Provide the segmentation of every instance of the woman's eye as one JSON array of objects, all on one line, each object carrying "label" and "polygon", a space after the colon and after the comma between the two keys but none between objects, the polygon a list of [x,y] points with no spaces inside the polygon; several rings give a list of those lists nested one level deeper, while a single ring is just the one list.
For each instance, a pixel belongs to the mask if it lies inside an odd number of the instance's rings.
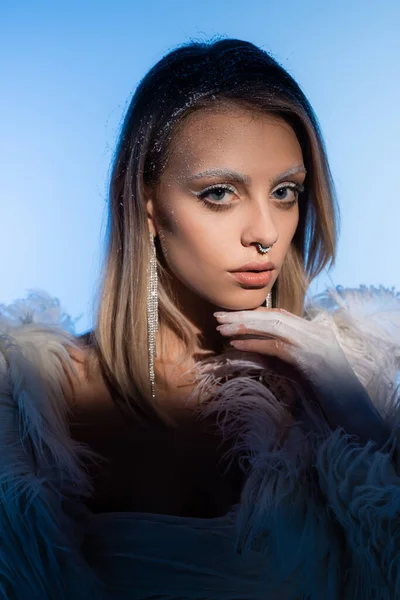
[{"label": "woman's eye", "polygon": [[297,198],[299,191],[298,189],[291,186],[283,186],[285,187],[278,188],[274,193],[274,195],[277,195],[277,199],[280,200],[289,201],[294,199]]},{"label": "woman's eye", "polygon": [[198,194],[198,198],[202,200],[206,198],[214,202],[220,202],[227,200],[227,196],[231,195],[235,193],[233,189],[223,186],[219,186],[217,187],[209,188],[203,191]]},{"label": "woman's eye", "polygon": [[[223,184],[210,186],[198,193],[196,193],[197,198],[205,205],[216,210],[229,209],[234,205],[234,202],[229,202],[229,196],[237,195],[236,189],[228,185],[221,185]],[[304,187],[302,185],[293,183],[292,185],[282,185],[273,192],[273,196],[277,199],[283,208],[289,208],[297,202],[300,194],[304,191]]]},{"label": "woman's eye", "polygon": [[208,197],[212,200],[216,201],[220,201],[224,199],[225,195],[227,194],[227,190],[223,188],[216,188],[208,193]]}]

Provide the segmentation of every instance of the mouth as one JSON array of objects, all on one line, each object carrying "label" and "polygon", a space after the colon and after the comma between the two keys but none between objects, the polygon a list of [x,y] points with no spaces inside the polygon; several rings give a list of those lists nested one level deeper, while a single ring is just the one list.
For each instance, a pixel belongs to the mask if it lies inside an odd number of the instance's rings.
[{"label": "mouth", "polygon": [[232,271],[233,272],[263,272],[276,269],[276,265],[270,261],[264,262],[253,261],[243,265],[239,268]]},{"label": "mouth", "polygon": [[248,270],[244,271],[240,271],[232,273],[235,279],[245,287],[250,288],[259,289],[264,287],[270,283],[273,277],[274,268],[269,270],[259,271],[254,271]]}]

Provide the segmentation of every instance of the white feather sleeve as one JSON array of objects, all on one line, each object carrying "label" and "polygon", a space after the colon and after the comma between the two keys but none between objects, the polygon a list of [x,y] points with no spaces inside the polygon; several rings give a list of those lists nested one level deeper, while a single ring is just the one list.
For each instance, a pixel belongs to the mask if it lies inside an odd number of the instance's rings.
[{"label": "white feather sleeve", "polygon": [[334,330],[344,352],[355,373],[368,392],[373,403],[384,418],[393,424],[393,416],[399,412],[396,401],[398,387],[400,383],[400,293],[396,293],[394,289],[370,286],[361,286],[357,288],[346,288],[338,286],[313,297],[305,307],[305,316],[315,322],[327,323]]}]

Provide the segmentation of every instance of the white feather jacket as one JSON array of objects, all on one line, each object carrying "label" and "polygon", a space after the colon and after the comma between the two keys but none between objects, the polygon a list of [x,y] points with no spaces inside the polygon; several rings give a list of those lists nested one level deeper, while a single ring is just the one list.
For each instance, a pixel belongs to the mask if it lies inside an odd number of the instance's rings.
[{"label": "white feather jacket", "polygon": [[[390,430],[390,438],[384,451],[371,444],[359,444],[337,423],[337,428],[321,429],[312,412],[302,411],[299,424],[284,446],[278,446],[272,407],[283,388],[264,385],[274,378],[253,354],[246,358],[234,351],[204,367],[199,376],[199,387],[206,395],[217,386],[216,398],[203,409],[203,414],[217,413],[224,436],[234,437],[233,452],[240,455],[247,473],[237,524],[237,552],[251,548],[263,553],[272,574],[264,598],[271,598],[274,581],[285,581],[287,593],[279,598],[400,599],[400,398],[399,394],[400,350],[400,296],[392,290],[362,286],[358,289],[331,288],[306,304],[305,318],[332,327],[351,366],[380,413],[383,426]],[[0,305],[0,600],[31,600],[109,598],[100,574],[82,551],[85,512],[79,500],[90,494],[91,484],[80,462],[87,449],[70,438],[67,426],[67,408],[62,392],[65,373],[62,365],[71,361],[65,345],[74,345],[74,322],[63,312],[58,301],[40,290],[8,306]],[[307,400],[298,389],[303,410]]]}]

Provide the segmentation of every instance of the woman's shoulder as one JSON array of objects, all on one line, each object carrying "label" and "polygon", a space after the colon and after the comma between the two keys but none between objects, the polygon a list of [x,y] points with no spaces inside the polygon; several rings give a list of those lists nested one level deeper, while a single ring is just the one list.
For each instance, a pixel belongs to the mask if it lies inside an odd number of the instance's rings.
[{"label": "woman's shoulder", "polygon": [[65,362],[65,369],[71,381],[71,391],[66,397],[66,401],[71,408],[88,409],[97,408],[101,405],[110,405],[112,402],[110,391],[105,382],[100,368],[95,346],[92,341],[93,337],[91,331],[75,337],[76,346],[69,346],[67,349],[69,360]]}]

